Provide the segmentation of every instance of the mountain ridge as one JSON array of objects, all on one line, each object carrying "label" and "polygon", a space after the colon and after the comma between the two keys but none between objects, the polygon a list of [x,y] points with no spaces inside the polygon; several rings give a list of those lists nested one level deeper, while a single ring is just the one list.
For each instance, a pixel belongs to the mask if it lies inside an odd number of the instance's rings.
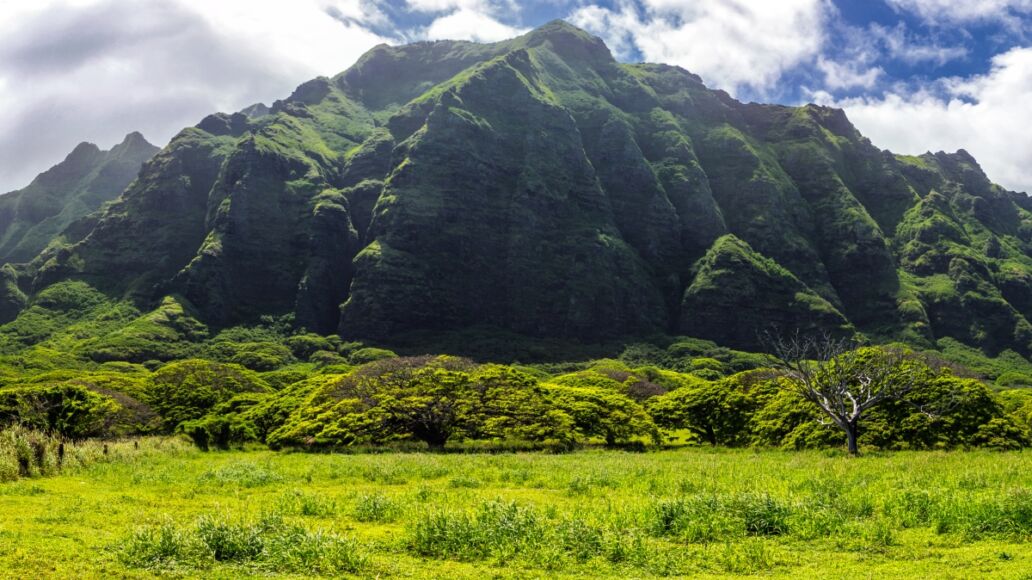
[{"label": "mountain ridge", "polygon": [[121,142],[105,152],[92,143],[82,141],[60,162],[41,174],[24,188],[0,195],[0,261],[9,262],[28,261],[42,251],[50,240],[58,235],[73,222],[98,209],[104,203],[117,197],[138,173],[140,166],[159,150],[136,131],[126,135]]},{"label": "mountain ridge", "polygon": [[179,295],[210,325],[228,325],[266,315],[293,314],[300,327],[386,342],[399,334],[487,325],[532,336],[591,339],[658,332],[690,335],[754,349],[761,321],[839,332],[859,331],[876,340],[903,340],[927,346],[947,337],[995,353],[1010,349],[1027,356],[1032,350],[1032,208],[1029,197],[994,186],[967,151],[904,156],[877,149],[838,109],[740,103],[677,66],[617,63],[600,39],[559,20],[512,40],[489,44],[450,41],[374,47],[345,72],[304,82],[286,99],[233,114],[214,114],[184,131],[142,168],[138,179],[96,219],[85,235],[42,253],[15,274],[28,296],[62,280],[83,280],[114,297],[155,305],[167,294]]}]

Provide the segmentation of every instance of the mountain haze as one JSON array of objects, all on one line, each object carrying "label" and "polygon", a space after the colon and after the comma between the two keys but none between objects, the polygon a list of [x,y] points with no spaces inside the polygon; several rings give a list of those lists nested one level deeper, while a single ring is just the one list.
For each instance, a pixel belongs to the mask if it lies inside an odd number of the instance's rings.
[{"label": "mountain haze", "polygon": [[122,142],[108,151],[103,151],[91,143],[82,142],[60,163],[40,175],[26,188],[0,196],[0,261],[22,262],[31,260],[56,236],[76,220],[98,209],[103,203],[116,198],[137,175],[143,163],[151,158],[159,149],[146,141],[142,135],[135,132],[127,135]]},{"label": "mountain haze", "polygon": [[[182,132],[148,162],[118,199],[59,237],[53,228],[30,239],[54,239],[51,245],[10,240],[33,225],[3,225],[3,258],[21,265],[4,267],[8,291],[31,298],[57,282],[77,279],[108,295],[153,308],[168,295],[213,327],[293,312],[298,324],[319,332],[384,341],[412,331],[448,331],[483,325],[532,336],[582,339],[662,333],[689,335],[740,348],[757,348],[757,334],[769,325],[929,345],[947,337],[994,354],[1010,349],[1027,356],[1032,348],[1032,200],[993,184],[967,152],[902,156],[878,149],[838,109],[740,103],[683,69],[666,65],[617,63],[601,40],[558,20],[513,40],[492,44],[446,41],[374,48],[343,74],[309,81],[284,100],[232,114],[214,114]],[[88,206],[78,194],[58,203],[63,208]],[[2,224],[17,223],[7,205],[1,205]],[[72,185],[60,191],[99,191]]]}]

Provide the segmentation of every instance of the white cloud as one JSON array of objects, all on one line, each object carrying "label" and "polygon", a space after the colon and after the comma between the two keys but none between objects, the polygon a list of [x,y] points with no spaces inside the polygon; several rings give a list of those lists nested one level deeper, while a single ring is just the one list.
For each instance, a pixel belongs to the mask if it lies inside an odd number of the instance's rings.
[{"label": "white cloud", "polygon": [[426,38],[433,40],[451,39],[456,40],[469,40],[479,42],[494,42],[514,37],[526,32],[526,29],[517,28],[504,24],[484,13],[467,9],[462,9],[436,19],[427,27],[425,34]]},{"label": "white cloud", "polygon": [[287,96],[296,85],[317,75],[332,75],[345,69],[370,47],[386,40],[369,29],[385,20],[374,3],[366,0],[165,0],[4,0],[0,16],[0,135],[0,192],[17,188],[60,159],[79,142],[86,139],[105,147],[118,142],[126,132],[138,130],[160,145],[184,126],[193,125],[210,112],[237,110],[256,101],[269,101]]},{"label": "white cloud", "polygon": [[867,28],[865,33],[868,37],[881,43],[885,48],[890,57],[910,64],[917,64],[927,62],[942,65],[954,60],[966,57],[969,51],[965,46],[942,46],[934,42],[922,42],[913,40],[907,32],[906,26],[902,22],[894,27],[887,27],[874,23]]},{"label": "white cloud", "polygon": [[421,30],[421,37],[432,40],[469,40],[479,42],[493,42],[515,37],[527,31],[528,29],[504,23],[503,20],[511,21],[518,20],[520,8],[516,0],[406,0],[407,8],[413,12],[439,15],[427,26]]},{"label": "white cloud", "polygon": [[430,13],[449,12],[462,9],[472,10],[486,12],[493,9],[491,3],[487,0],[407,0],[406,4],[410,10],[418,12]]},{"label": "white cloud", "polygon": [[825,74],[825,86],[834,90],[855,88],[859,87],[869,89],[873,87],[884,73],[883,69],[876,67],[865,68],[861,70],[853,64],[836,62],[820,56],[817,61],[817,67]]},{"label": "white cloud", "polygon": [[1032,132],[1028,131],[1027,120],[1032,118],[1032,47],[1012,49],[993,58],[991,70],[986,75],[940,80],[936,85],[917,92],[893,91],[881,98],[862,97],[835,101],[828,93],[815,93],[815,101],[844,108],[855,125],[877,145],[901,153],[919,154],[928,150],[952,151],[963,148],[974,155],[992,180],[1014,190],[1032,192]]},{"label": "white cloud", "polygon": [[571,22],[594,32],[612,44],[619,54],[633,47],[648,61],[679,65],[702,76],[707,83],[735,94],[746,88],[762,93],[773,88],[785,72],[816,57],[823,46],[826,19],[834,8],[825,0],[640,0],[640,4],[629,0],[620,0],[613,9],[590,6],[576,10],[570,17]]},{"label": "white cloud", "polygon": [[637,50],[636,38],[642,29],[643,25],[637,13],[632,6],[625,4],[621,9],[615,10],[594,5],[581,7],[572,13],[567,19],[571,23],[595,34],[602,38],[608,47],[616,57],[622,60],[630,60]]},{"label": "white cloud", "polygon": [[886,0],[889,5],[896,9],[911,12],[932,23],[960,23],[995,20],[1011,24],[1018,24],[1015,20],[1016,15],[1032,13],[1032,0]]}]

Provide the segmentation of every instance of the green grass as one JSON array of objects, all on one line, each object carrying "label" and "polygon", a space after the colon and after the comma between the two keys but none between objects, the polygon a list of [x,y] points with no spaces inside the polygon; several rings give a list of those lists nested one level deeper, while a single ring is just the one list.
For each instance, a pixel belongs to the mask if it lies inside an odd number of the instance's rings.
[{"label": "green grass", "polygon": [[178,448],[175,454],[143,453],[67,469],[57,476],[0,483],[0,577],[231,577],[304,575],[439,578],[578,576],[603,577],[703,576],[1031,578],[1032,560],[1032,455],[1024,453],[963,452],[899,452],[848,458],[837,453],[685,449],[638,454],[613,451],[585,451],[569,454],[288,454],[254,450],[207,454]]}]

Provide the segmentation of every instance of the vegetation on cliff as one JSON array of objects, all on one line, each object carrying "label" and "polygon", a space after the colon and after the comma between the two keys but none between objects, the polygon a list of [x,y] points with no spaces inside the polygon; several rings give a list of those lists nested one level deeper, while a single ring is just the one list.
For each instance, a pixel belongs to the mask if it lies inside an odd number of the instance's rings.
[{"label": "vegetation on cliff", "polygon": [[[5,256],[22,264],[2,270],[0,312],[8,319],[31,313],[38,297],[54,284],[80,281],[142,313],[180,304],[209,332],[271,316],[293,315],[296,326],[313,332],[400,344],[411,334],[464,332],[479,326],[541,339],[609,340],[658,333],[704,337],[730,347],[757,349],[756,335],[772,325],[832,332],[941,350],[964,344],[991,357],[1032,354],[1032,201],[992,184],[966,151],[900,157],[874,147],[838,109],[741,104],[676,66],[617,63],[600,40],[563,22],[553,22],[516,39],[486,45],[449,41],[374,48],[346,72],[304,83],[285,100],[233,114],[213,114],[180,134],[148,163],[119,199],[62,232],[48,230],[44,251]],[[142,340],[135,362],[181,356],[162,349],[147,319],[127,331]]]}]

